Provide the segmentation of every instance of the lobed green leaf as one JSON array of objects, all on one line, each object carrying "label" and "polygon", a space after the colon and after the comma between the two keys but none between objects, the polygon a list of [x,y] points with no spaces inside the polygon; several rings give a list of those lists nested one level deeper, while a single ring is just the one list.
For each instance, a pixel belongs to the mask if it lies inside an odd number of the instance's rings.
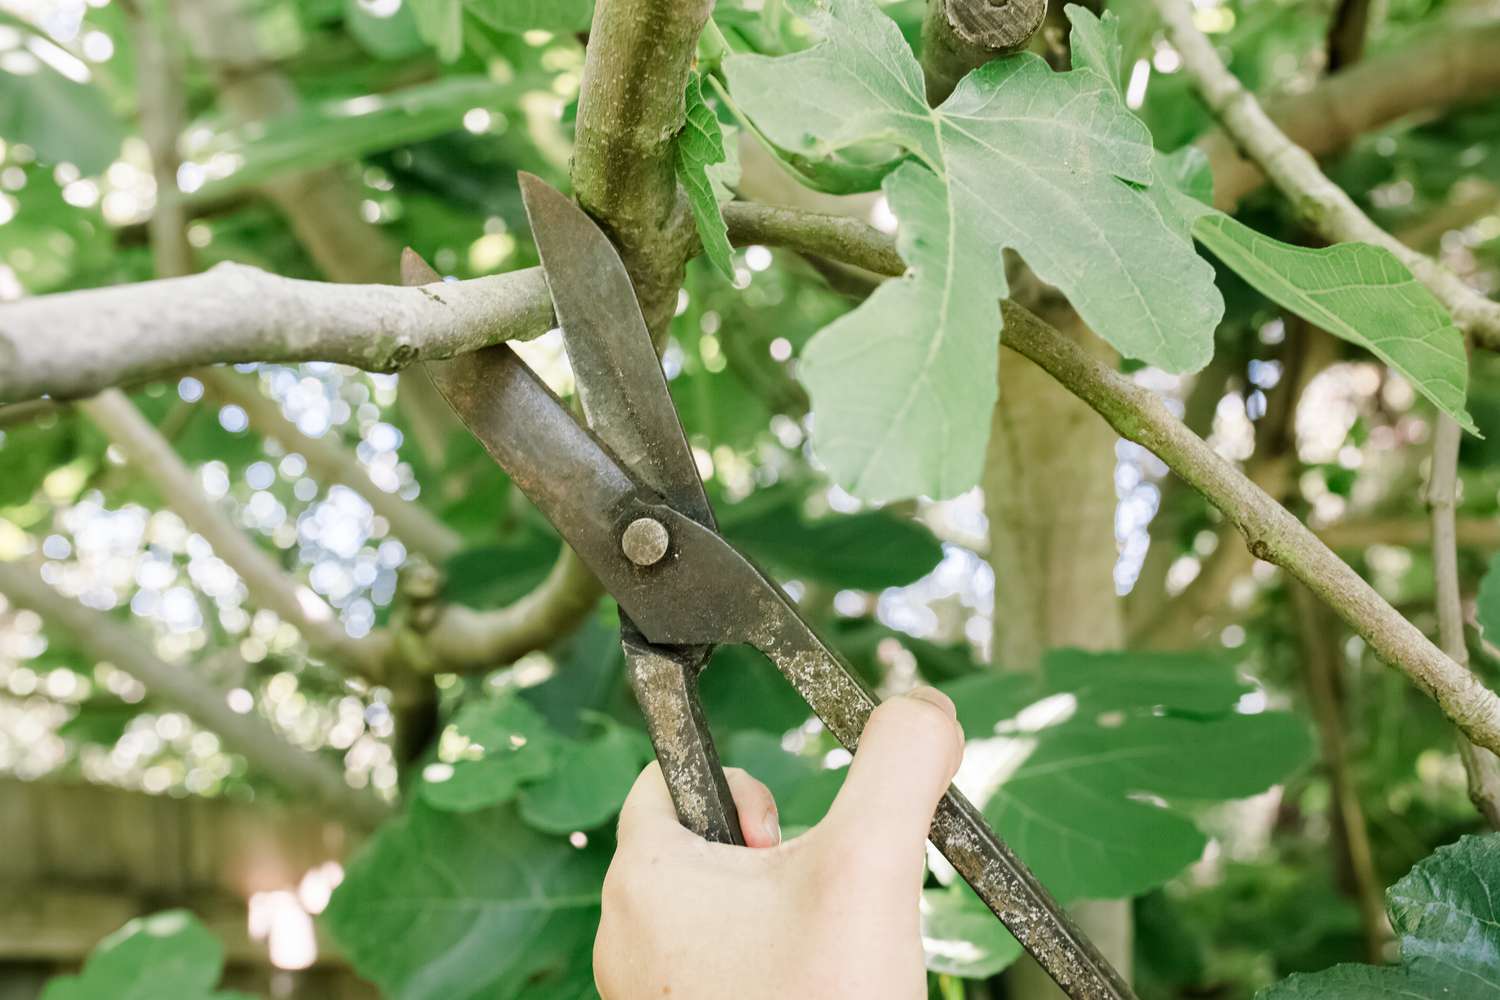
[{"label": "lobed green leaf", "polygon": [[773,143],[797,155],[820,159],[865,143],[895,144],[911,157],[884,180],[885,196],[900,225],[898,250],[911,269],[904,278],[884,284],[865,304],[820,332],[803,354],[800,371],[814,402],[814,449],[842,485],[866,499],[954,495],[977,482],[995,392],[1000,298],[1007,292],[1001,250],[1016,250],[1042,279],[1062,289],[1091,327],[1123,353],[1175,372],[1195,370],[1207,362],[1222,305],[1210,268],[1181,233],[1165,225],[1150,195],[1154,153],[1148,133],[1104,78],[1088,70],[1054,74],[1036,55],[1023,54],[991,62],[965,78],[941,108],[927,108],[919,66],[895,24],[869,0],[831,0],[808,15],[821,44],[779,59],[744,54],[726,60],[725,69],[738,104]]}]

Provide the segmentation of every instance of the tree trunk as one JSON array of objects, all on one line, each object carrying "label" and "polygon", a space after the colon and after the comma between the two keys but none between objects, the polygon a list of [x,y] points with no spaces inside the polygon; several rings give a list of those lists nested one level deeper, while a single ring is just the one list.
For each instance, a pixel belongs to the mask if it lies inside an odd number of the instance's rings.
[{"label": "tree trunk", "polygon": [[[983,482],[991,541],[989,560],[996,579],[992,663],[1000,670],[1037,670],[1047,648],[1069,646],[1104,650],[1123,644],[1123,615],[1114,589],[1115,433],[1086,406],[1035,365],[1010,351],[1001,358],[999,403],[994,412]],[[1133,930],[1129,901],[1086,901],[1070,908],[1085,932],[1127,980],[1130,976]],[[1027,958],[1010,971],[1010,995],[1029,1000],[1064,997],[1037,964]],[[1110,349],[1086,330],[1071,311],[1057,308],[1048,318],[1065,322],[1063,329],[1093,354],[1109,355]]]}]

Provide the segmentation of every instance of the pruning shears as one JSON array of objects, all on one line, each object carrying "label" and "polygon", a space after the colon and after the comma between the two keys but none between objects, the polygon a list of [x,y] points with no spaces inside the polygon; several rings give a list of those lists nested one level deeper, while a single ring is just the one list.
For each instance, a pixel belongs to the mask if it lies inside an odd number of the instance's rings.
[{"label": "pruning shears", "polygon": [[[613,244],[580,207],[538,178],[522,172],[519,183],[587,423],[585,427],[506,343],[427,366],[431,377],[462,421],[614,597],[620,608],[621,638],[630,680],[682,825],[710,841],[743,845],[737,814],[698,695],[698,677],[717,644],[751,644],[771,660],[840,743],[853,752],[878,699],[807,622],[784,591],[720,535],[630,279]],[[1134,994],[1020,859],[991,830],[978,810],[955,788],[947,790],[936,812],[929,839],[1024,947],[1073,1000],[1125,1000]]]}]

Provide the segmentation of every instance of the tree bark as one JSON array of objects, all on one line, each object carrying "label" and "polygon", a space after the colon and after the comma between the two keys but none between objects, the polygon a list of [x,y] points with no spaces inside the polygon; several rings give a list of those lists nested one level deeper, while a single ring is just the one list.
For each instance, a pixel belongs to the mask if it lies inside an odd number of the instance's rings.
[{"label": "tree bark", "polygon": [[922,31],[922,58],[928,102],[934,105],[941,103],[968,72],[987,61],[1023,48],[1041,25],[1047,11],[1047,0],[928,0]]},{"label": "tree bark", "polygon": [[[1112,578],[1118,550],[1115,543],[1114,432],[1085,405],[1029,360],[1007,351],[999,368],[1000,396],[994,412],[982,482],[990,531],[989,563],[996,577],[991,663],[1000,670],[1037,670],[1046,649],[1067,646],[1098,650],[1118,648],[1123,642],[1123,616]],[[1129,900],[1085,901],[1069,907],[1081,927],[1128,982],[1132,970],[1133,924]],[[1016,996],[1046,1000],[1065,996],[1035,962],[1025,957],[1009,974],[1009,990]],[[1073,323],[1062,335],[1105,363],[1114,364],[1113,350],[1086,330],[1066,304],[1058,313]]]},{"label": "tree bark", "polygon": [[697,239],[685,198],[679,198],[672,141],[684,122],[686,89],[697,42],[712,7],[712,0],[602,0],[596,5],[581,83],[572,176],[575,197],[611,236],[634,283],[648,327],[660,341],[675,309],[687,248]]}]

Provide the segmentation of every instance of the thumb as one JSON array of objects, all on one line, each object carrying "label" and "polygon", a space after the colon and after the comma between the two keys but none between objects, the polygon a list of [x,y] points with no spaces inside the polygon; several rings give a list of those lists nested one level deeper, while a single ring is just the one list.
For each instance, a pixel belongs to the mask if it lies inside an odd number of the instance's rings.
[{"label": "thumb", "polygon": [[822,824],[834,838],[860,844],[895,860],[913,856],[920,859],[937,804],[954,776],[962,756],[963,737],[952,701],[936,689],[924,687],[882,703],[870,716],[842,789]]}]

